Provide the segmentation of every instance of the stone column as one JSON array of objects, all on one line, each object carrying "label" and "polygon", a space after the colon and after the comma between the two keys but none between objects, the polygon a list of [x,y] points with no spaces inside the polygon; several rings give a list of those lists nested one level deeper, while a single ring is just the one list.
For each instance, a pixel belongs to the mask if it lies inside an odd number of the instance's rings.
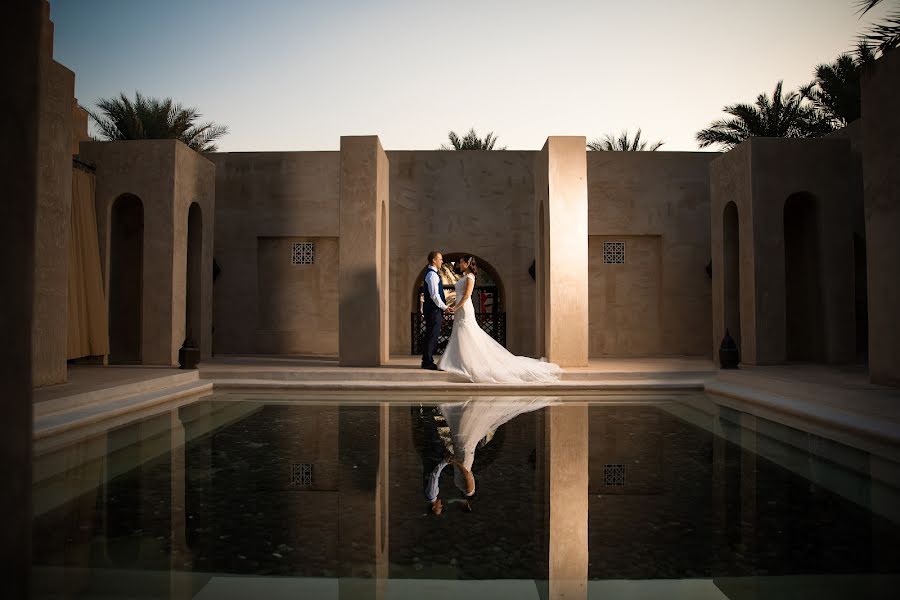
[{"label": "stone column", "polygon": [[589,435],[588,407],[584,405],[557,405],[547,409],[547,438],[549,442],[549,498],[550,508],[549,531],[549,599],[554,600],[587,599],[588,551],[588,477]]},{"label": "stone column", "polygon": [[37,221],[35,236],[35,289],[32,352],[34,363],[32,377],[35,386],[64,383],[67,378],[68,248],[71,219],[72,187],[72,122],[75,77],[73,73],[52,59],[52,55],[42,55],[39,140],[39,167]]},{"label": "stone column", "polygon": [[4,265],[9,284],[0,296],[0,328],[3,332],[3,342],[0,346],[0,379],[3,383],[3,415],[0,448],[0,472],[4,473],[4,492],[0,497],[0,509],[6,520],[0,536],[0,562],[4,567],[4,597],[17,600],[30,597],[31,544],[32,428],[31,334],[34,296],[34,240],[37,197],[37,160],[39,77],[39,48],[42,42],[41,15],[47,2],[17,2],[14,8],[5,11],[0,26],[0,53],[9,59],[0,62],[0,75],[7,91],[0,95],[0,127],[4,133],[0,141],[0,169],[4,183],[4,202],[0,203],[0,235],[9,258]]},{"label": "stone column", "polygon": [[900,385],[900,321],[897,317],[896,308],[900,303],[900,281],[896,276],[900,253],[900,177],[897,166],[900,162],[900,100],[896,92],[900,83],[900,53],[894,51],[886,54],[867,70],[862,81],[863,160],[867,271],[869,340],[869,372],[873,382],[891,385]]},{"label": "stone column", "polygon": [[341,136],[340,184],[339,301],[339,358],[341,366],[378,366],[387,362],[389,345],[388,325],[388,274],[389,252],[388,220],[389,206],[388,189],[389,167],[387,158],[377,136]]},{"label": "stone column", "polygon": [[538,354],[564,367],[584,366],[588,365],[589,323],[588,300],[588,234],[586,141],[584,137],[550,137],[537,157],[535,168],[536,233],[537,335]]}]

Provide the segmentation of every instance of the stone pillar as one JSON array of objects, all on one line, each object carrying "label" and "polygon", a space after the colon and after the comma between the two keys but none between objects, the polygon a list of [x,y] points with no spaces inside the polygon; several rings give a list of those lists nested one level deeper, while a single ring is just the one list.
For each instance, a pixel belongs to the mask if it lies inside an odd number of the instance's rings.
[{"label": "stone pillar", "polygon": [[41,49],[41,91],[38,105],[40,114],[38,152],[39,167],[37,215],[35,237],[35,279],[32,353],[34,362],[32,377],[35,387],[66,382],[67,374],[68,245],[70,231],[72,186],[72,154],[74,87],[75,74],[52,59],[52,36],[53,26],[46,14],[45,26],[51,38]]},{"label": "stone pillar", "polygon": [[550,507],[549,530],[549,599],[554,600],[587,599],[588,551],[588,477],[589,435],[588,407],[584,405],[557,405],[547,409],[547,438],[549,442],[549,499]]},{"label": "stone pillar", "polygon": [[588,288],[588,235],[586,141],[584,137],[550,137],[537,157],[535,166],[536,236],[535,240],[537,293],[537,353],[564,367],[584,366],[588,365],[589,333]]},{"label": "stone pillar", "polygon": [[894,51],[886,54],[865,72],[862,83],[863,163],[864,182],[869,334],[869,372],[873,382],[891,385],[900,385],[900,321],[897,317],[896,308],[900,303],[900,281],[897,277],[897,266],[900,261],[900,195],[900,171],[897,167],[900,162],[900,100],[896,92],[900,84],[900,52]]},{"label": "stone pillar", "polygon": [[0,235],[9,258],[5,263],[5,273],[10,283],[0,298],[0,328],[3,332],[3,342],[0,346],[0,379],[3,383],[3,415],[0,439],[0,472],[4,473],[4,492],[0,497],[0,509],[6,519],[0,535],[0,562],[4,567],[4,597],[16,600],[30,598],[32,449],[32,394],[31,337],[34,291],[34,240],[37,197],[37,162],[39,75],[39,48],[42,42],[41,14],[48,6],[46,2],[16,2],[14,8],[5,11],[0,26],[0,52],[9,59],[0,61],[0,75],[7,91],[0,95],[0,170],[4,184],[4,200],[0,205]]},{"label": "stone pillar", "polygon": [[341,366],[378,366],[387,362],[389,356],[388,285],[389,244],[388,225],[389,202],[388,193],[389,163],[377,136],[341,136],[340,181],[339,305],[339,360]]}]

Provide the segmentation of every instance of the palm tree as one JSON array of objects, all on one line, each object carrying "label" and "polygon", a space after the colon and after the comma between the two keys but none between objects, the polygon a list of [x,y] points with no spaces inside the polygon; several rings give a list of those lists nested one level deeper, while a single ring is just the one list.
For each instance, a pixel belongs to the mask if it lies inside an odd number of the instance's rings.
[{"label": "palm tree", "polygon": [[700,149],[718,143],[726,152],[749,137],[767,137],[800,138],[817,137],[833,131],[833,127],[826,117],[807,102],[799,91],[792,91],[782,95],[783,81],[778,81],[771,99],[764,93],[758,96],[755,105],[741,103],[723,107],[723,111],[729,114],[731,118],[721,119],[713,122],[709,127],[698,132],[696,136]]},{"label": "palm tree", "polygon": [[624,131],[617,139],[612,135],[608,134],[602,139],[597,139],[587,144],[587,149],[595,151],[656,151],[665,143],[661,140],[654,143],[648,148],[648,141],[640,142],[641,133],[641,129],[638,129],[633,140],[629,139],[628,131]]},{"label": "palm tree", "polygon": [[99,111],[87,111],[99,130],[102,140],[177,139],[199,152],[215,152],[217,147],[213,142],[228,133],[228,128],[211,122],[196,124],[197,119],[202,116],[195,107],[185,108],[180,104],[175,104],[171,98],[159,99],[145,97],[136,91],[133,102],[123,92],[117,98],[101,98],[96,103]]},{"label": "palm tree", "polygon": [[[865,35],[861,36],[862,42],[873,46],[883,54],[884,53],[900,46],[900,9],[896,9],[886,15],[884,21],[871,26]],[[860,16],[864,15],[870,10],[881,3],[883,0],[857,0]]]},{"label": "palm tree", "polygon": [[861,116],[861,104],[860,77],[863,66],[875,60],[875,51],[870,45],[860,42],[855,55],[842,54],[832,64],[821,64],[816,67],[814,81],[800,89],[801,96],[810,101],[812,106],[830,120],[835,128],[843,127]]},{"label": "palm tree", "polygon": [[455,132],[451,130],[448,135],[450,141],[450,145],[443,145],[438,149],[443,150],[506,150],[506,147],[494,148],[498,137],[493,135],[493,132],[489,132],[482,141],[472,127],[469,132],[461,139]]}]

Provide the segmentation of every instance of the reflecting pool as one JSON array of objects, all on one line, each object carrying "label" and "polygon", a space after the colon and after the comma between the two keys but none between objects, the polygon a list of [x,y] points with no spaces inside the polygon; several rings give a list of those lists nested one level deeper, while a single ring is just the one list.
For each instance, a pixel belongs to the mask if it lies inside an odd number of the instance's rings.
[{"label": "reflecting pool", "polygon": [[288,397],[271,394],[218,394],[155,408],[152,414],[84,427],[36,440],[34,474],[34,583],[37,598],[170,598],[174,599],[399,598],[900,598],[900,448],[755,416],[703,395],[574,397]]}]

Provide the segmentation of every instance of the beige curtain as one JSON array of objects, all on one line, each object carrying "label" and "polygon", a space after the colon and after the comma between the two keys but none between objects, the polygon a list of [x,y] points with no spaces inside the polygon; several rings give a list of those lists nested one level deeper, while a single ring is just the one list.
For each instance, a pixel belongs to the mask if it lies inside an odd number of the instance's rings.
[{"label": "beige curtain", "polygon": [[74,168],[72,182],[73,187],[68,260],[68,312],[67,359],[109,354],[107,313],[101,274],[97,227],[94,204],[96,182],[93,174]]}]

